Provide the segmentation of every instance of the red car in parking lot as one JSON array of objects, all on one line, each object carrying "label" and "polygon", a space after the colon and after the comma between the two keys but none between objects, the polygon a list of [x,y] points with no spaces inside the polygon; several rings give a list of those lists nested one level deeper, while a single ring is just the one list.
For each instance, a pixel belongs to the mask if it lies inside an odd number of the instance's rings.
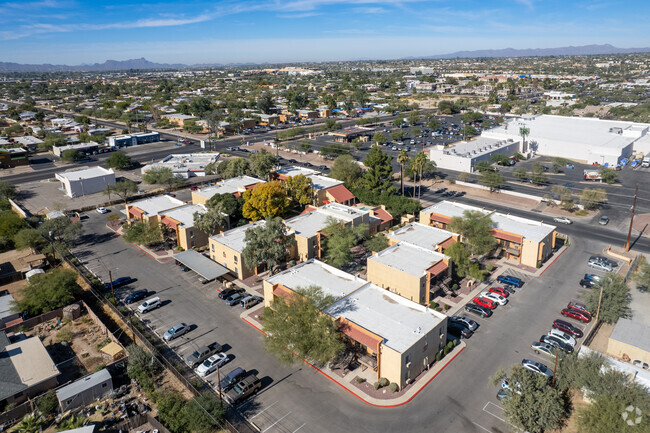
[{"label": "red car in parking lot", "polygon": [[497,307],[497,304],[493,301],[489,299],[482,297],[477,297],[472,300],[476,304],[487,308],[494,309]]},{"label": "red car in parking lot", "polygon": [[560,330],[576,338],[581,338],[583,335],[583,331],[568,322],[563,320],[558,319],[553,322],[552,327],[556,329]]},{"label": "red car in parking lot", "polygon": [[492,288],[488,289],[488,292],[494,293],[502,296],[506,298],[509,296],[509,292],[504,289],[505,288],[499,287],[490,287]]},{"label": "red car in parking lot", "polygon": [[588,315],[591,317],[594,315],[588,310],[586,305],[579,302],[572,301],[568,303],[567,308],[572,309],[579,310]]},{"label": "red car in parking lot", "polygon": [[585,323],[589,323],[591,320],[591,316],[584,312],[583,311],[572,308],[566,308],[561,311],[562,315],[566,317],[572,318],[572,319],[581,321]]}]

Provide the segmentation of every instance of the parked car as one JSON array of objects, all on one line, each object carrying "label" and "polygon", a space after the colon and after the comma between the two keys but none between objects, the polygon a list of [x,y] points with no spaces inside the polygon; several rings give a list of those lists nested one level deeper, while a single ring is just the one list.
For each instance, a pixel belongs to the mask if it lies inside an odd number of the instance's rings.
[{"label": "parked car", "polygon": [[245,377],[237,383],[226,393],[225,398],[229,404],[233,405],[243,400],[252,394],[256,393],[260,389],[262,385],[261,380],[254,375],[250,375]]},{"label": "parked car", "polygon": [[590,312],[585,304],[575,301],[571,301],[567,304],[567,308],[576,309],[581,311],[589,315],[589,316],[593,316],[594,315]]},{"label": "parked car", "polygon": [[218,296],[221,299],[225,299],[236,293],[241,293],[245,290],[244,289],[238,288],[226,288],[221,291]]},{"label": "parked car", "polygon": [[477,304],[467,303],[464,308],[466,312],[479,316],[483,318],[487,318],[491,316],[492,312],[490,308],[486,308]]},{"label": "parked car", "polygon": [[200,365],[196,369],[197,374],[202,377],[204,377],[215,371],[216,371],[217,367],[221,368],[228,360],[228,356],[222,352],[217,354],[213,355],[206,360]]},{"label": "parked car", "polygon": [[508,398],[510,398],[511,394],[511,392],[509,389],[501,388],[497,391],[497,392],[496,396],[497,400],[502,401]]},{"label": "parked car", "polygon": [[552,327],[560,330],[564,332],[577,338],[581,338],[583,335],[583,331],[566,321],[558,319],[553,322]]},{"label": "parked car", "polygon": [[449,320],[454,323],[460,324],[460,325],[465,327],[471,331],[475,331],[478,327],[478,323],[471,319],[463,316],[452,316]]},{"label": "parked car", "polygon": [[596,284],[597,283],[593,280],[585,278],[582,278],[579,283],[581,287],[586,288],[591,288],[595,286]]},{"label": "parked car", "polygon": [[555,358],[557,350],[556,351],[555,347],[547,343],[541,342],[533,342],[531,346],[531,349],[537,354],[543,353],[544,354],[552,357]]},{"label": "parked car", "polygon": [[568,353],[572,353],[575,349],[570,345],[561,341],[558,337],[549,335],[544,335],[540,337],[540,342],[546,343],[561,350]]},{"label": "parked car", "polygon": [[575,348],[577,342],[572,336],[565,332],[555,328],[552,328],[548,333],[547,335],[555,337],[559,339],[565,343]]},{"label": "parked car", "polygon": [[552,219],[554,220],[553,221],[557,223],[568,224],[566,225],[572,224],[572,220],[567,217],[556,217]]},{"label": "parked car", "polygon": [[142,290],[137,290],[132,292],[124,298],[124,303],[126,304],[130,304],[143,299],[147,296],[149,292],[145,289],[140,289]]},{"label": "parked car", "polygon": [[137,311],[142,314],[152,310],[158,308],[162,305],[161,301],[159,297],[154,297],[149,299],[144,302],[139,306],[138,305]]},{"label": "parked car", "polygon": [[469,338],[472,336],[473,332],[466,327],[454,322],[448,322],[447,327],[447,331],[449,335],[459,338]]},{"label": "parked car", "polygon": [[237,367],[224,376],[220,382],[221,393],[225,393],[229,390],[239,381],[247,374],[246,370],[240,367]]},{"label": "parked car", "polygon": [[218,352],[221,352],[223,348],[218,342],[214,342],[208,345],[200,347],[187,357],[185,359],[185,363],[192,368],[197,368],[201,364],[208,358]]},{"label": "parked car", "polygon": [[600,262],[596,262],[588,261],[588,266],[594,269],[607,272],[612,272],[613,268],[605,263]]},{"label": "parked car", "polygon": [[473,300],[474,303],[481,306],[494,310],[497,307],[497,303],[492,300],[484,297],[475,297]]},{"label": "parked car", "polygon": [[166,341],[170,341],[188,332],[189,332],[190,328],[188,324],[182,322],[176,325],[175,325],[168,330],[164,333],[163,338]]},{"label": "parked car", "polygon": [[110,211],[103,207],[99,207],[96,209],[98,213],[103,214],[105,214],[109,212]]},{"label": "parked car", "polygon": [[547,376],[549,378],[551,378],[553,374],[551,370],[545,365],[541,363],[532,360],[524,359],[522,361],[522,366],[526,369],[533,372]]},{"label": "parked car", "polygon": [[502,306],[507,304],[508,300],[504,297],[498,294],[488,291],[482,291],[479,296],[489,299]]},{"label": "parked car", "polygon": [[507,299],[510,294],[508,291],[501,287],[492,287],[487,291],[489,292],[497,294]]},{"label": "parked car", "polygon": [[241,293],[235,293],[225,299],[225,303],[226,305],[231,306],[238,304],[244,297],[245,296]]},{"label": "parked car", "polygon": [[603,256],[597,255],[596,256],[592,256],[589,258],[589,262],[597,262],[608,265],[609,266],[613,268],[617,267],[618,266],[618,262],[616,262],[616,261]]},{"label": "parked car", "polygon": [[600,282],[602,280],[602,276],[595,274],[585,274],[584,277],[584,279],[588,279],[596,282]]},{"label": "parked car", "polygon": [[608,216],[601,216],[598,222],[601,225],[606,225],[608,224],[610,220]]},{"label": "parked car", "polygon": [[[112,286],[114,288],[118,288],[132,283],[138,280],[135,279],[130,277],[121,277],[114,280],[113,279]],[[106,289],[111,289],[111,283],[109,282],[110,283],[105,283],[104,285]]]},{"label": "parked car", "polygon": [[585,313],[580,310],[578,310],[571,308],[566,308],[561,311],[562,315],[566,317],[572,318],[572,319],[581,321],[585,323],[589,323],[591,320],[591,316]]},{"label": "parked car", "polygon": [[245,297],[241,299],[240,304],[242,308],[247,309],[251,308],[256,305],[263,301],[263,298],[259,296],[255,296],[251,295]]},{"label": "parked car", "polygon": [[504,284],[502,288],[503,289],[509,293],[511,295],[516,293],[515,287],[509,284]]},{"label": "parked car", "polygon": [[504,284],[509,284],[514,286],[520,288],[523,286],[524,282],[520,278],[509,275],[501,275],[497,277],[497,281],[498,281]]}]

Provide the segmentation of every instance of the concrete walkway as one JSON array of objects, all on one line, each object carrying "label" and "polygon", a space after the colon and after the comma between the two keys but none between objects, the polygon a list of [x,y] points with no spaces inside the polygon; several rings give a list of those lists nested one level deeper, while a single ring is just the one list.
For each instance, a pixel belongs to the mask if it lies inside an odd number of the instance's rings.
[{"label": "concrete walkway", "polygon": [[[328,367],[317,367],[304,360],[303,361],[348,392],[367,404],[378,407],[395,407],[403,405],[409,402],[467,347],[462,340],[457,346],[438,362],[430,366],[429,370],[422,373],[416,378],[414,382],[406,386],[403,390],[393,393],[387,387],[380,390],[375,390],[373,384],[377,380],[376,375],[372,370],[368,369],[361,371],[361,367],[351,370],[333,370]],[[264,304],[245,311],[239,316],[246,322],[262,333],[262,325],[259,319],[264,310]],[[360,377],[366,381],[358,382],[356,377]],[[375,397],[381,394],[381,398]]]}]

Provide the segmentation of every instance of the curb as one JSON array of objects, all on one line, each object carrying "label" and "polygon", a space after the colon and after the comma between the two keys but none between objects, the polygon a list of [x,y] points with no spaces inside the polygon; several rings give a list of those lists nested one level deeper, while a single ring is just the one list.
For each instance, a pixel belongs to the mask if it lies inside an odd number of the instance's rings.
[{"label": "curb", "polygon": [[[468,346],[464,345],[460,350],[443,365],[440,369],[406,400],[399,403],[383,405],[371,402],[367,400],[340,382],[334,379],[329,375],[304,359],[300,358],[294,353],[295,356],[337,385],[356,397],[363,402],[374,407],[389,408],[398,407],[407,404],[414,398],[439,374]],[[260,332],[266,335],[263,331],[244,317],[241,317],[242,320]]]},{"label": "curb", "polygon": [[545,267],[539,275],[536,276],[541,277],[553,264],[563,253],[569,249],[569,247],[566,247]]}]

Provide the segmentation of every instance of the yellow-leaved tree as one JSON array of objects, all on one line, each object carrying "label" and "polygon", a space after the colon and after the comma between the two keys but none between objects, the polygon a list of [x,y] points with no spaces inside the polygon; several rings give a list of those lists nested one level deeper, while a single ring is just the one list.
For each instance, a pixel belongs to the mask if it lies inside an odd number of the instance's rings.
[{"label": "yellow-leaved tree", "polygon": [[252,190],[248,190],[243,194],[244,201],[243,210],[242,208],[244,218],[255,221],[269,217],[282,216],[290,205],[290,201],[283,186],[280,181],[272,181],[270,182],[257,184]]}]

